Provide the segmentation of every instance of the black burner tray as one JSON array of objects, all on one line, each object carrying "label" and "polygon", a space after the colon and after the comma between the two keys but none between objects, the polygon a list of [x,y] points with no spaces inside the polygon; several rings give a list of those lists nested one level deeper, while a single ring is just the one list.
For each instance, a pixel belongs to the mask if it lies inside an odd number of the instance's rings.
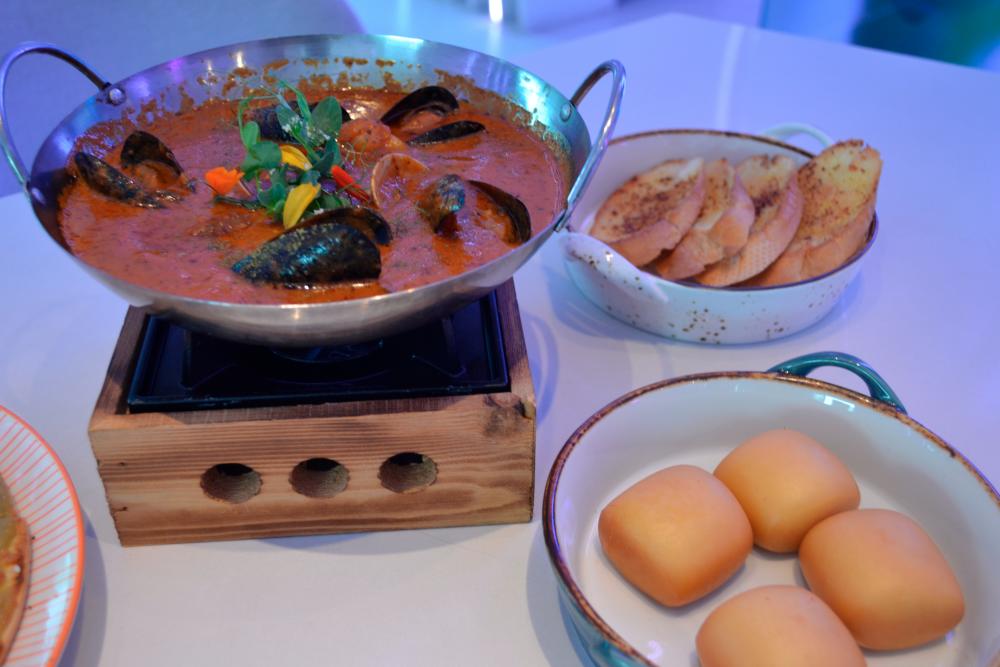
[{"label": "black burner tray", "polygon": [[155,316],[148,317],[127,399],[131,412],[197,410],[475,394],[508,391],[509,381],[495,294],[491,294],[432,324],[401,334],[362,344],[311,348],[275,348],[230,342],[190,331]]}]

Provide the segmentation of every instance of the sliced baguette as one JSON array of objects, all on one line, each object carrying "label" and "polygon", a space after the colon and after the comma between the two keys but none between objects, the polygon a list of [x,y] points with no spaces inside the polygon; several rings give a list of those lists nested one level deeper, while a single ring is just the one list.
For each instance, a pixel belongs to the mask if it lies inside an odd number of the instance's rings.
[{"label": "sliced baguette", "polygon": [[797,282],[821,275],[839,267],[864,245],[874,213],[876,194],[882,163],[878,153],[858,139],[835,144],[822,152],[799,171],[798,183],[804,199],[802,221],[789,246],[769,268],[753,280],[751,284],[763,286]]},{"label": "sliced baguette", "polygon": [[785,249],[793,237],[800,222],[802,211],[802,198],[796,178],[797,168],[793,160],[787,156],[767,155],[757,155],[746,159],[737,166],[737,174],[754,204],[755,219],[750,228],[746,244],[735,254],[712,265],[705,271],[694,278],[697,282],[712,286],[726,286],[747,280],[766,269]]},{"label": "sliced baguette", "polygon": [[609,197],[597,212],[591,235],[608,244],[636,266],[648,264],[664,250],[673,248],[690,228],[698,216],[705,194],[703,164],[701,157],[688,160],[668,160],[645,172],[632,177]]},{"label": "sliced baguette", "polygon": [[650,270],[669,280],[679,280],[688,278],[704,271],[706,267],[738,252],[747,242],[749,229],[755,219],[753,202],[731,164],[724,158],[708,163],[705,167],[705,197],[699,217],[674,249],[665,253],[651,265]]}]

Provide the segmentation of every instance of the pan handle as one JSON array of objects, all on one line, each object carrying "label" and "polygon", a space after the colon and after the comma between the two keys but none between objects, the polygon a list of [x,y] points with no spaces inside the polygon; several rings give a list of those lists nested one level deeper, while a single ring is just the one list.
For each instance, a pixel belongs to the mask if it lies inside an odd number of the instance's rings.
[{"label": "pan handle", "polygon": [[[567,204],[555,225],[555,230],[560,231],[567,225],[580,197],[591,180],[603,156],[617,121],[625,86],[625,68],[618,60],[608,60],[597,66],[577,89],[571,98],[570,105],[577,108],[586,95],[597,82],[607,74],[612,74],[611,96],[601,126],[585,162],[567,197]],[[563,110],[564,119],[568,119],[572,112],[572,107]]]},{"label": "pan handle", "polygon": [[818,368],[829,366],[841,368],[849,371],[861,378],[868,387],[871,397],[887,404],[905,415],[906,411],[897,395],[880,375],[864,361],[857,357],[844,353],[828,351],[809,354],[792,359],[770,368],[768,372],[804,377]]},{"label": "pan handle", "polygon": [[0,147],[15,176],[27,193],[29,174],[13,142],[7,117],[6,102],[6,93],[7,75],[14,62],[23,56],[32,53],[40,53],[50,55],[68,63],[87,77],[99,90],[99,99],[116,106],[125,101],[125,93],[121,88],[105,80],[94,72],[90,67],[77,57],[51,44],[40,42],[23,42],[10,51],[0,65]]}]

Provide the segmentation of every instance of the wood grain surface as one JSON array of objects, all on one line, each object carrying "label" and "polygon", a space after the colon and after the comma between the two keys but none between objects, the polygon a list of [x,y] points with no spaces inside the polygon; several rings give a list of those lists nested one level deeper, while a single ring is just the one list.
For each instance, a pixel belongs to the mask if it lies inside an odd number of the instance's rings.
[{"label": "wood grain surface", "polygon": [[[124,401],[146,315],[134,309],[129,311],[90,424],[89,436],[122,545],[130,545],[530,521],[533,502],[535,423],[535,400],[513,285],[509,280],[497,292],[504,346],[511,383],[509,392],[465,396],[224,410],[130,414]],[[296,491],[289,477],[297,464],[313,458],[329,459],[347,468],[347,488],[330,498],[309,497]],[[244,502],[235,503],[211,497],[202,486],[202,475],[218,464],[242,464],[260,475],[260,491]],[[408,452],[431,458],[437,473],[430,485],[400,494],[385,487],[380,480],[380,468],[389,458]]]}]

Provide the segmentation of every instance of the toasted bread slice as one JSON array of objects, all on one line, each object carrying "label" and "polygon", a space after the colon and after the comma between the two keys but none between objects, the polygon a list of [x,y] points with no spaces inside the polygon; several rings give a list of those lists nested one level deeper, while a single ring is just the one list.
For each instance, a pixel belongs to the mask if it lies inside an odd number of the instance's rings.
[{"label": "toasted bread slice", "polygon": [[708,163],[705,167],[705,197],[699,217],[674,249],[665,253],[650,266],[651,270],[667,280],[678,280],[688,278],[704,271],[706,267],[738,252],[746,243],[750,228],[755,218],[753,201],[747,193],[733,166],[724,158]]},{"label": "toasted bread slice", "polygon": [[858,139],[835,144],[822,152],[799,171],[798,183],[804,199],[802,221],[789,246],[771,266],[751,282],[756,285],[774,285],[796,282],[824,274],[842,265],[864,245],[874,213],[876,194],[882,163],[878,153]]},{"label": "toasted bread slice", "polygon": [[727,286],[746,280],[765,270],[785,249],[793,237],[800,222],[802,211],[802,198],[796,178],[797,168],[793,160],[787,156],[767,155],[757,155],[746,159],[737,166],[737,174],[754,204],[755,219],[750,228],[746,244],[735,254],[712,265],[704,272],[696,276],[695,280],[703,284],[714,286]]},{"label": "toasted bread slice", "polygon": [[689,160],[668,160],[645,172],[632,177],[609,197],[597,212],[591,235],[608,244],[636,266],[648,264],[664,250],[674,248],[697,218],[703,202],[705,191],[702,158],[696,158]]}]

